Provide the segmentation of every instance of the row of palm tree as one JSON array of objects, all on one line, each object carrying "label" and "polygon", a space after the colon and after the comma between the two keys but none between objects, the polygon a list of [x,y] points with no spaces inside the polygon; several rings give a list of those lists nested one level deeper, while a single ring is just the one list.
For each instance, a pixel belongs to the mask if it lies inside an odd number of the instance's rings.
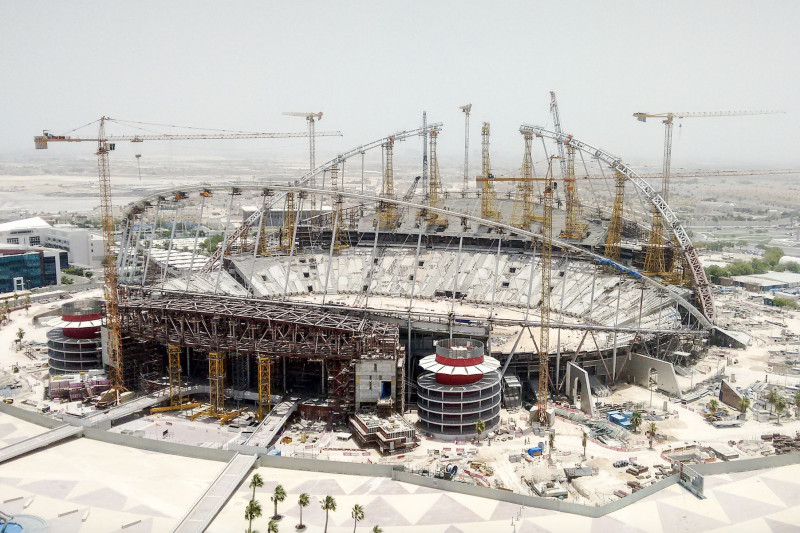
[{"label": "row of palm tree", "polygon": [[[252,477],[249,485],[253,490],[252,497],[245,510],[245,518],[249,521],[246,533],[259,533],[251,528],[254,519],[259,518],[262,514],[261,504],[255,498],[255,489],[263,486],[263,478],[256,472]],[[274,513],[269,521],[267,533],[278,533],[278,522],[284,517],[278,513],[278,503],[285,501],[287,494],[281,484],[277,485],[270,499],[274,505]],[[337,508],[336,500],[329,495],[320,501],[321,507],[325,512],[325,523],[324,532],[327,533],[329,517],[329,512],[335,512]],[[294,527],[300,532],[306,529],[302,517],[303,509],[310,504],[310,496],[306,493],[301,493],[298,498],[298,505],[300,509],[300,523]],[[365,519],[365,511],[361,505],[355,504],[351,511],[351,516],[354,521],[354,533],[356,532],[357,524]],[[383,533],[382,529],[377,525],[372,528],[372,533]]]},{"label": "row of palm tree", "polygon": [[780,418],[781,414],[787,407],[787,402],[783,397],[779,395],[776,389],[770,389],[767,399],[768,403],[771,405],[771,412],[773,408],[778,417],[777,423],[780,425]]}]

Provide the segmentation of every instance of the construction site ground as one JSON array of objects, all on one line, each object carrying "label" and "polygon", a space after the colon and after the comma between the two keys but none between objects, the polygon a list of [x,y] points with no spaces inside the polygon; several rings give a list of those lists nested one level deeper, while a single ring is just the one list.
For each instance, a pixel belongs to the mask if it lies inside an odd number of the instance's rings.
[{"label": "construction site ground", "polygon": [[[529,481],[544,482],[563,479],[563,468],[583,465],[596,469],[596,474],[560,484],[567,490],[567,500],[594,505],[614,499],[616,490],[631,491],[626,482],[636,479],[622,468],[613,468],[614,461],[632,459],[650,469],[638,480],[643,486],[656,480],[654,466],[667,464],[661,455],[663,450],[690,445],[727,445],[733,440],[742,458],[759,456],[772,448],[761,440],[760,435],[776,432],[793,436],[800,428],[800,423],[793,408],[788,408],[779,425],[776,418],[757,422],[749,413],[742,427],[716,428],[704,420],[703,412],[712,395],[686,405],[674,401],[660,392],[621,383],[612,387],[612,395],[595,399],[602,404],[638,404],[649,411],[640,432],[630,434],[627,449],[612,448],[589,439],[584,460],[581,436],[586,427],[560,417],[555,421],[555,450],[549,450],[547,436],[534,436],[526,410],[502,411],[500,432],[483,435],[479,442],[443,442],[420,436],[420,444],[413,451],[395,456],[382,457],[373,449],[361,449],[344,426],[331,426],[326,423],[301,420],[295,415],[273,443],[282,455],[355,462],[400,464],[410,470],[434,473],[452,464],[458,467],[457,480],[530,494]],[[769,374],[767,364],[770,350],[787,349],[787,343],[778,341],[782,329],[800,332],[800,316],[797,311],[780,312],[757,303],[741,293],[719,296],[717,305],[727,328],[748,332],[753,339],[746,349],[713,348],[695,365],[692,377],[677,376],[684,391],[719,372],[744,389],[765,381],[796,387],[800,377]],[[0,361],[0,378],[15,380],[20,386],[13,391],[15,400],[28,407],[48,405],[54,410],[78,414],[88,409],[78,402],[58,403],[42,400],[42,393],[47,370],[41,368],[41,350],[33,360],[15,347],[16,332],[21,326],[26,332],[23,344],[45,342],[48,328],[30,323],[33,316],[61,303],[53,302],[33,305],[28,311],[14,311],[9,322],[0,329]],[[145,414],[114,427],[114,431],[205,447],[224,448],[233,443],[241,443],[250,436],[253,427],[240,417],[233,425],[220,427],[218,419],[205,417],[190,422],[190,412],[169,412],[152,415]],[[656,423],[658,436],[651,450],[643,429],[652,421]],[[544,443],[544,454],[539,457],[529,457],[523,450]],[[15,423],[17,441],[27,426]],[[10,374],[12,364],[20,364],[20,374]],[[80,297],[99,297],[97,290]],[[508,457],[519,455],[522,460],[513,463]],[[412,412],[406,416],[413,424],[416,414]],[[747,314],[732,311],[747,308]],[[252,439],[263,447],[270,444]]]}]

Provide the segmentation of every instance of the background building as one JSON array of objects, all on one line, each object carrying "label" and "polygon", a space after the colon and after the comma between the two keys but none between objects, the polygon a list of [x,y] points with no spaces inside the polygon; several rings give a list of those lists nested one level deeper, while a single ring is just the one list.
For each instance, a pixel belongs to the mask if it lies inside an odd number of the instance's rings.
[{"label": "background building", "polygon": [[0,243],[25,247],[39,246],[64,250],[68,252],[68,259],[70,263],[81,266],[95,268],[102,266],[103,248],[103,240],[101,235],[96,234],[85,228],[69,225],[52,225],[38,216],[0,224]]}]

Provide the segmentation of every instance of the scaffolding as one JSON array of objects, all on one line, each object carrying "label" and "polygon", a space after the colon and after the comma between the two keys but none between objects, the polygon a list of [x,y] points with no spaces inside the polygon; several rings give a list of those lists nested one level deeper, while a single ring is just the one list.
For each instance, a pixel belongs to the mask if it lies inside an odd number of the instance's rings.
[{"label": "scaffolding", "polygon": [[[284,217],[283,226],[281,230],[279,248],[287,253],[293,249],[293,238],[296,233],[295,229],[297,213],[294,197],[294,192],[290,191],[286,193]],[[262,227],[262,236],[265,232]]]},{"label": "scaffolding", "polygon": [[224,391],[224,383],[225,377],[224,360],[225,354],[221,352],[210,352],[208,356],[209,369],[208,373],[209,385],[209,402],[210,406],[208,414],[212,416],[218,416],[224,413],[224,402],[225,398]]},{"label": "scaffolding", "polygon": [[271,359],[268,357],[260,357],[257,359],[258,365],[258,419],[261,420],[271,412]]},{"label": "scaffolding", "polygon": [[177,345],[169,345],[167,349],[168,359],[168,372],[169,384],[170,406],[175,407],[180,406],[182,402],[181,385],[181,369],[180,360],[181,348]]},{"label": "scaffolding", "polygon": [[577,181],[575,175],[575,148],[568,144],[566,156],[566,175],[564,179],[564,186],[566,199],[565,214],[565,226],[560,235],[563,238],[581,240],[586,236],[588,229],[588,224],[582,222],[580,202],[578,196]]},{"label": "scaffolding", "polygon": [[484,122],[482,128],[482,174],[483,188],[481,196],[481,217],[488,220],[498,221],[500,217],[500,212],[498,211],[496,195],[494,185],[494,176],[491,171],[489,148],[490,130],[490,123]]},{"label": "scaffolding", "polygon": [[[395,194],[393,168],[393,152],[394,138],[390,136],[382,146],[384,159],[383,177],[381,189],[381,197],[390,200],[395,200]],[[380,229],[385,230],[396,230],[399,221],[397,205],[389,202],[380,202],[378,208],[380,212]]]},{"label": "scaffolding", "polygon": [[527,131],[523,131],[524,145],[524,154],[520,177],[512,210],[511,225],[524,230],[529,231],[532,223],[536,218],[534,213],[533,194],[532,134]]},{"label": "scaffolding", "polygon": [[[430,130],[430,164],[431,170],[429,188],[429,206],[433,208],[444,208],[444,193],[439,168],[437,152],[437,141],[439,128],[435,127]],[[448,227],[449,223],[447,218],[435,212],[428,212],[428,222],[430,226],[443,229]]]},{"label": "scaffolding", "polygon": [[620,252],[622,232],[623,215],[625,180],[625,176],[622,172],[616,171],[615,190],[615,197],[605,245],[605,256],[612,261],[619,261],[620,257]]}]

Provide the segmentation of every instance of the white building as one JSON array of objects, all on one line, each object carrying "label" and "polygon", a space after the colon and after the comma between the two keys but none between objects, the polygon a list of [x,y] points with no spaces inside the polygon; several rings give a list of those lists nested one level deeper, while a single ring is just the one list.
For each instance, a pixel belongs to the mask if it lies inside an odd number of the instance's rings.
[{"label": "white building", "polygon": [[24,246],[41,246],[66,250],[69,254],[69,263],[80,266],[94,268],[102,266],[103,250],[103,239],[101,235],[92,232],[88,229],[70,225],[51,225],[40,217],[34,217],[0,224],[0,243]]}]

